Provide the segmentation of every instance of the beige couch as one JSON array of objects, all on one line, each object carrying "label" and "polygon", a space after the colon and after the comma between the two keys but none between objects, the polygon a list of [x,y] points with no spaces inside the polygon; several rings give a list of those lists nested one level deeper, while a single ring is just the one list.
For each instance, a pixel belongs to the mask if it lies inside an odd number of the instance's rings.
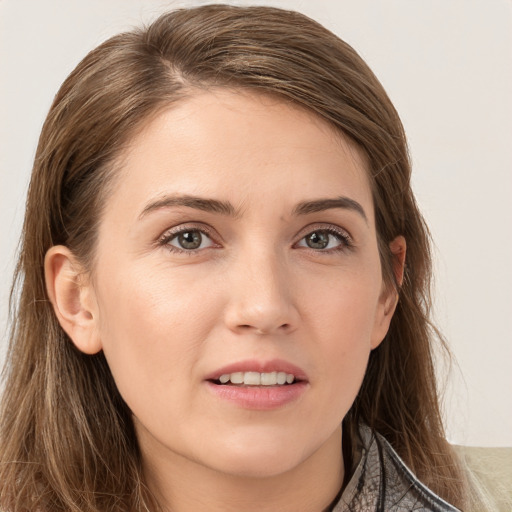
[{"label": "beige couch", "polygon": [[488,497],[496,503],[492,505],[492,510],[481,512],[512,512],[512,447],[508,448],[483,448],[477,447],[455,446],[455,448],[459,454],[466,462],[477,484]]}]

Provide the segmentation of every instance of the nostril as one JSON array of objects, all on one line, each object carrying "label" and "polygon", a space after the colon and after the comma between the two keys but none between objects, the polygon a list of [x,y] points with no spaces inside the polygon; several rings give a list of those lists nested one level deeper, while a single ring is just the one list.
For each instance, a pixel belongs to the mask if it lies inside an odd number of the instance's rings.
[{"label": "nostril", "polygon": [[[291,328],[291,324],[286,323],[278,326],[277,329],[269,328],[256,328],[257,333],[262,334],[269,334],[273,332],[285,331],[289,331]],[[248,326],[246,327],[250,327],[252,326]]]},{"label": "nostril", "polygon": [[250,333],[252,332],[261,335],[265,335],[273,333],[288,333],[294,330],[294,324],[286,322],[287,323],[257,321],[253,323],[238,323],[235,325],[233,325],[233,329],[241,333]]},{"label": "nostril", "polygon": [[280,325],[278,329],[277,328],[277,332],[286,333],[292,330],[292,325],[288,323],[283,323],[285,324]]}]

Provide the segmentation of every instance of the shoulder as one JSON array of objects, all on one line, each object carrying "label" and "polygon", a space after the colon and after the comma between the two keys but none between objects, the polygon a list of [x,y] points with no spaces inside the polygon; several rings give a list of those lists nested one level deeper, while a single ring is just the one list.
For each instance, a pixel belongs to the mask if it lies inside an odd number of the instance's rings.
[{"label": "shoulder", "polygon": [[385,510],[419,510],[427,512],[457,512],[457,509],[442,499],[422,483],[417,478],[405,464],[385,438],[375,433],[375,442],[381,451],[382,462],[382,466],[385,472],[386,492],[386,497],[389,503]]},{"label": "shoulder", "polygon": [[387,512],[404,512],[408,511],[427,512],[459,512],[456,508],[449,504],[420,482],[404,463],[389,443],[380,435],[372,431],[367,426],[361,426],[362,453],[361,458],[352,476],[339,501],[333,509],[333,512],[355,512],[364,511]]}]

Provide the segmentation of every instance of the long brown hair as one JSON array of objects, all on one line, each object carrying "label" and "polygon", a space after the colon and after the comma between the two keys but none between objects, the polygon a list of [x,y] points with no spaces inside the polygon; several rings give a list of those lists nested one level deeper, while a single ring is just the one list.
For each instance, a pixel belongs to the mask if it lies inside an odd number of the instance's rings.
[{"label": "long brown hair", "polygon": [[[118,393],[103,354],[85,355],[76,350],[56,320],[45,289],[43,262],[46,251],[55,244],[66,244],[85,265],[92,265],[98,223],[106,197],[114,184],[114,162],[139,127],[153,115],[192,94],[194,89],[220,87],[251,89],[277,96],[315,113],[358,144],[367,157],[384,279],[394,287],[390,241],[402,234],[407,242],[407,261],[398,306],[385,341],[372,352],[363,385],[343,424],[349,449],[360,422],[364,422],[385,436],[415,473],[438,494],[461,508],[464,504],[463,480],[454,454],[446,442],[440,414],[433,361],[433,342],[442,340],[429,321],[431,266],[429,234],[410,188],[410,163],[402,124],[385,91],[370,69],[350,46],[312,20],[298,13],[265,7],[233,7],[212,5],[167,13],[146,28],[114,36],[87,55],[63,84],[53,103],[41,133],[29,190],[19,259],[12,293],[12,326],[0,420],[0,509],[7,511],[134,511],[155,509],[144,486],[140,455],[129,410]],[[350,460],[350,448],[344,455]]]}]

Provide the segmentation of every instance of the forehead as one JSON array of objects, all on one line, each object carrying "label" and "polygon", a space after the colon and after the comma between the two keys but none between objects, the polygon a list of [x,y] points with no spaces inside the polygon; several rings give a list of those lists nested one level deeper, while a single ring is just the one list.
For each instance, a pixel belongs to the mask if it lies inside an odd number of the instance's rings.
[{"label": "forehead", "polygon": [[230,195],[236,203],[251,203],[251,196],[272,192],[273,201],[280,195],[284,200],[306,201],[309,195],[316,197],[331,196],[337,193],[356,197],[371,206],[371,196],[368,182],[366,158],[357,145],[321,117],[282,98],[253,92],[225,90],[221,89],[193,94],[175,106],[163,110],[143,125],[119,159],[120,177],[112,195],[122,195],[133,205],[139,204],[142,197],[170,193],[213,196],[230,200]]}]

